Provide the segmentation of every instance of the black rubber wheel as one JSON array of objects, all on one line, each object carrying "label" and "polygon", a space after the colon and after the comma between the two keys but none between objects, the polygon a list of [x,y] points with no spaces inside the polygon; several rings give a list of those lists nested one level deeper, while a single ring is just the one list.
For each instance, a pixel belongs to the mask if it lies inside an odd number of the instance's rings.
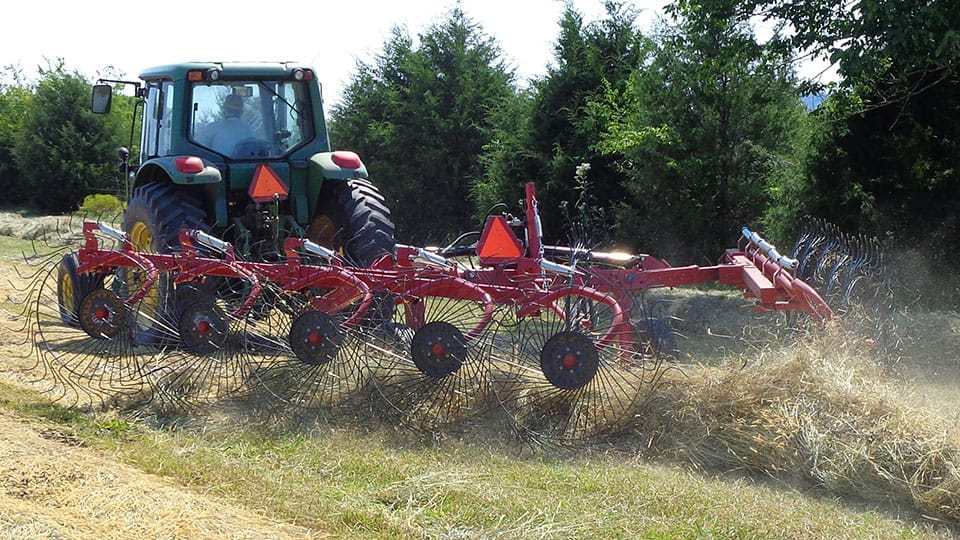
[{"label": "black rubber wheel", "polygon": [[[205,224],[205,213],[199,200],[188,192],[170,183],[153,182],[135,188],[128,203],[124,216],[124,229],[135,248],[139,251],[157,253],[168,253],[179,250],[179,232],[184,229],[208,230]],[[148,312],[148,316],[139,318],[135,328],[135,339],[141,343],[153,343],[169,332],[170,325],[165,329],[160,328],[157,321],[165,318],[175,320],[175,297],[169,275],[162,273],[151,291],[141,302],[140,310]],[[138,273],[121,270],[119,276],[126,289],[131,292],[139,280]]]},{"label": "black rubber wheel", "polygon": [[213,306],[216,302],[216,298],[214,294],[199,284],[191,283],[185,283],[175,286],[174,293],[174,319],[179,321],[186,309],[195,304],[200,303],[209,306]]},{"label": "black rubber wheel", "polygon": [[668,322],[662,319],[652,317],[648,317],[644,322],[640,329],[651,348],[650,352],[665,358],[676,358],[678,351],[678,346],[675,333]]},{"label": "black rubber wheel", "polygon": [[79,315],[80,307],[84,299],[93,291],[103,286],[104,276],[99,274],[79,274],[77,270],[79,266],[77,255],[74,251],[63,256],[58,267],[57,286],[57,293],[59,308],[59,313],[62,321],[65,325],[76,328],[80,327]]},{"label": "black rubber wheel", "polygon": [[329,181],[320,194],[316,212],[308,234],[310,239],[332,249],[341,250],[350,263],[359,267],[368,267],[384,255],[393,253],[395,245],[394,233],[395,229],[390,213],[383,196],[375,186],[366,180],[355,179],[344,181]]}]

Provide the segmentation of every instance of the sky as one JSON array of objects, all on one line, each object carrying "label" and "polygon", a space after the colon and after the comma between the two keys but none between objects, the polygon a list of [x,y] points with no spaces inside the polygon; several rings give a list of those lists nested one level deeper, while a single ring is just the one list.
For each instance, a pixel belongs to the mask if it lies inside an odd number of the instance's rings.
[{"label": "sky", "polygon": [[[224,60],[253,61],[294,60],[312,64],[323,86],[326,104],[336,103],[355,69],[357,60],[370,60],[380,49],[395,25],[403,26],[414,36],[441,19],[455,4],[455,0],[378,1],[374,0],[250,2],[207,0],[148,2],[31,0],[4,5],[6,23],[0,35],[0,65],[17,64],[31,77],[46,58],[62,57],[68,66],[94,78],[104,66],[112,65],[131,78],[149,66],[196,60]],[[496,39],[521,81],[543,74],[551,60],[564,3],[559,0],[461,0],[462,9]],[[667,2],[660,0],[633,0],[633,5],[642,11],[637,24],[644,30],[650,29]],[[601,0],[571,0],[588,21],[600,18],[605,13]],[[823,66],[801,65],[801,74],[816,74]]]}]

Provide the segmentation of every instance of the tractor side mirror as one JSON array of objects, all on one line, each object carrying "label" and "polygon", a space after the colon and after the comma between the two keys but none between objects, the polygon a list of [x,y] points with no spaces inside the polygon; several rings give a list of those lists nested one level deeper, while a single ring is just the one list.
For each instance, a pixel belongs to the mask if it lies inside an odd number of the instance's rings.
[{"label": "tractor side mirror", "polygon": [[113,89],[110,85],[104,84],[93,85],[92,92],[91,107],[92,113],[101,114],[109,113],[113,94]]}]

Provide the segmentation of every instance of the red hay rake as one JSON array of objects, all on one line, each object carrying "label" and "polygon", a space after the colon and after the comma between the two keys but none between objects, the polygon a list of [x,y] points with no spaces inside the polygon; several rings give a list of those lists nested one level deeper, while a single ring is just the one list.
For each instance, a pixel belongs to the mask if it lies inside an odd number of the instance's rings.
[{"label": "red hay rake", "polygon": [[194,407],[229,400],[253,400],[277,410],[325,410],[371,390],[402,425],[434,431],[491,408],[505,412],[518,433],[530,438],[567,442],[611,432],[639,414],[669,364],[659,343],[665,328],[646,313],[637,295],[650,289],[716,282],[741,289],[761,310],[802,312],[817,320],[833,318],[831,307],[797,274],[798,261],[782,255],[758,235],[744,228],[739,248],[726,251],[718,265],[673,267],[658,258],[544,245],[535,187],[526,185],[524,219],[503,215],[489,217],[477,245],[436,250],[401,245],[368,268],[349,268],[335,252],[305,239],[288,238],[283,261],[269,263],[238,260],[231,244],[198,230],[181,230],[179,252],[166,254],[136,252],[124,233],[102,223],[86,222],[83,227],[84,244],[36,273],[30,299],[30,329],[41,376],[72,397]]}]

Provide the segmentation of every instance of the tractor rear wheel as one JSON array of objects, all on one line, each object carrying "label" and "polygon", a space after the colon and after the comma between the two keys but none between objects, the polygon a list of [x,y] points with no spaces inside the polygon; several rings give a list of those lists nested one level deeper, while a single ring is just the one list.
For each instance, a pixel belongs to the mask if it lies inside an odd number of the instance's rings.
[{"label": "tractor rear wheel", "polygon": [[[181,229],[207,229],[204,223],[205,213],[199,200],[186,191],[172,184],[155,182],[142,185],[134,189],[124,215],[124,228],[134,248],[138,251],[150,253],[168,253],[179,249],[178,235]],[[163,273],[141,303],[135,332],[137,341],[143,343],[152,343],[160,340],[163,335],[170,334],[171,325],[160,323],[175,310],[172,283],[167,275]],[[140,286],[144,277],[140,271],[121,271],[121,280],[126,288],[131,292]]]},{"label": "tractor rear wheel", "polygon": [[366,180],[354,179],[343,182],[332,181],[322,190],[315,215],[308,232],[308,237],[312,240],[332,249],[340,251],[354,266],[367,267],[384,255],[392,254],[395,246],[394,232],[395,228],[383,196],[375,186]]}]

